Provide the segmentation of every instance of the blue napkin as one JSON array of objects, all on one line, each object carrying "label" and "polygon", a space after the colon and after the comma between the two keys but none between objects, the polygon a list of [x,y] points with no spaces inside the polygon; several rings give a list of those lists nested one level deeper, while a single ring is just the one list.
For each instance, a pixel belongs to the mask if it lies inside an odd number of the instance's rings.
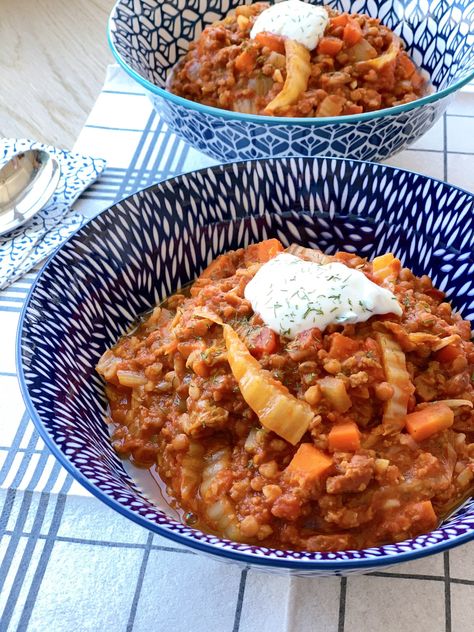
[{"label": "blue napkin", "polygon": [[101,175],[107,164],[104,160],[85,156],[25,139],[2,139],[0,143],[0,166],[16,153],[34,148],[45,150],[56,158],[59,164],[61,173],[58,186],[53,196],[44,209],[24,225],[0,237],[0,289],[4,289],[38,264],[49,255],[85,222],[84,217],[70,208],[84,190],[88,187]]}]

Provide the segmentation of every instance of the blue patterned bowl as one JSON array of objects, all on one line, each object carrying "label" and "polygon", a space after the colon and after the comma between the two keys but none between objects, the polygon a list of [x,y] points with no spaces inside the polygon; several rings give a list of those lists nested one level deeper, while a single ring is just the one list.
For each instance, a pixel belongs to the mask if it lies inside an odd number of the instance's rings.
[{"label": "blue patterned bowl", "polygon": [[18,343],[21,385],[32,418],[49,448],[78,481],[104,502],[146,528],[192,548],[226,559],[274,571],[291,569],[298,574],[323,575],[360,572],[438,552],[474,538],[474,499],[468,502],[440,528],[428,534],[396,544],[362,550],[331,553],[274,550],[226,541],[184,525],[174,519],[163,500],[155,505],[128,472],[112,448],[105,420],[104,385],[93,369],[103,351],[127,331],[137,316],[194,278],[218,254],[274,235],[287,244],[294,241],[331,252],[341,248],[371,258],[390,249],[418,274],[428,273],[466,318],[474,319],[474,196],[455,187],[416,174],[379,165],[334,159],[289,158],[229,164],[183,175],[137,193],[109,209],[80,229],[49,261],[40,274],[22,314]]},{"label": "blue patterned bowl", "polygon": [[379,160],[387,158],[415,141],[432,127],[445,110],[455,92],[474,77],[474,0],[379,0],[326,0],[326,4],[338,10],[365,13],[378,18],[403,38],[414,61],[428,73],[436,89],[435,93],[411,103],[371,113],[331,118],[290,118],[258,116],[236,113],[202,105],[172,94],[164,89],[167,74],[205,27],[244,2],[236,0],[118,0],[111,14],[108,30],[109,42],[115,57],[125,70],[148,91],[156,109],[172,129],[187,142],[220,161],[274,157],[324,155],[369,160]]}]

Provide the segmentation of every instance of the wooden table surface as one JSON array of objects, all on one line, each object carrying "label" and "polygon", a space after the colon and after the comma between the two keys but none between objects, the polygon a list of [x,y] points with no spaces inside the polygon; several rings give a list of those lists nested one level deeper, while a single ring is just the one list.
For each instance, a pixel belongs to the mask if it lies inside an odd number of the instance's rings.
[{"label": "wooden table surface", "polygon": [[29,138],[65,148],[71,148],[102,86],[107,65],[113,61],[106,40],[106,28],[108,15],[114,4],[114,0],[0,0],[0,137]]}]

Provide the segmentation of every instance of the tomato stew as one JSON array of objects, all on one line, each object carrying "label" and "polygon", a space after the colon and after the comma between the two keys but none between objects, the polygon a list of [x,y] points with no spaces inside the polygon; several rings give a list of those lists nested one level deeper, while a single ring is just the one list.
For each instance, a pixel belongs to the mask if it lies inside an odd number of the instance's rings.
[{"label": "tomato stew", "polygon": [[257,16],[270,5],[262,1],[252,5],[241,6],[220,21],[206,27],[198,39],[176,66],[168,80],[168,89],[175,94],[202,104],[238,112],[295,117],[321,117],[360,114],[411,102],[426,94],[428,87],[427,81],[403,49],[403,43],[390,29],[382,25],[378,19],[358,14],[341,14],[327,7],[330,18],[323,37],[309,58],[308,79],[301,80],[302,90],[295,85],[296,97],[274,109],[268,106],[286,85],[288,68],[294,75],[299,64],[292,65],[283,38],[266,33],[259,33],[254,40],[250,38],[250,32]]},{"label": "tomato stew", "polygon": [[[403,309],[403,315],[374,316],[364,323],[331,325],[322,332],[313,327],[290,340],[269,329],[244,297],[245,286],[265,261],[283,249],[275,239],[222,255],[184,292],[175,294],[145,318],[137,328],[104,353],[97,368],[106,381],[115,450],[142,466],[154,466],[191,525],[233,540],[281,548],[326,551],[368,547],[402,540],[432,530],[446,514],[472,493],[474,474],[474,350],[469,323],[458,315],[426,276],[418,278],[390,254],[371,262],[343,251],[331,256],[300,247],[289,247],[301,259],[339,262],[362,271],[372,281],[392,290]],[[263,426],[239,373],[245,374],[246,366],[259,393],[276,395],[266,409],[293,402],[310,413],[305,433],[295,445]],[[291,411],[280,423],[291,425],[294,417]]]}]

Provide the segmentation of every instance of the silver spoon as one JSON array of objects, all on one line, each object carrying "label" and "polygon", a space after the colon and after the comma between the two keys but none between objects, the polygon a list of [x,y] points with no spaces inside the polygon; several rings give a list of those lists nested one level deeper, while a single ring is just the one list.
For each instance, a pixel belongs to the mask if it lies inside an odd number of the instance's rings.
[{"label": "silver spoon", "polygon": [[55,158],[45,151],[37,149],[31,149],[17,154],[0,168],[0,235],[7,233],[27,222],[46,205],[51,198],[58,184],[60,176],[60,170],[58,162]]}]

